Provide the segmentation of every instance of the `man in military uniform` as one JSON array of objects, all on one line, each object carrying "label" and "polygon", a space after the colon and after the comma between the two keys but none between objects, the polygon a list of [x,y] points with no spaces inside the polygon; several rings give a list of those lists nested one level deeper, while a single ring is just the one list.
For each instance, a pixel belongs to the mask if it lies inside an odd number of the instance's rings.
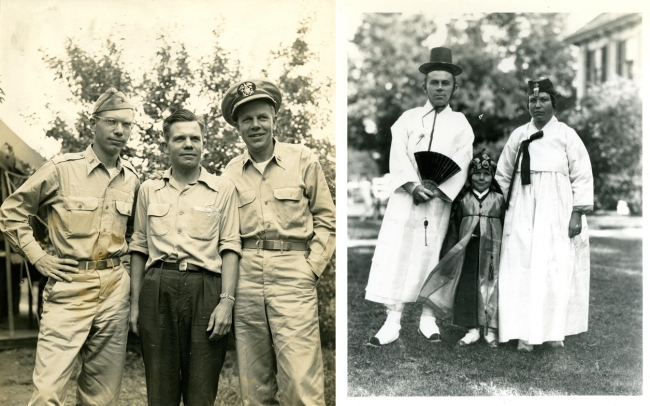
[{"label": "man in military uniform", "polygon": [[200,164],[204,143],[205,125],[190,111],[181,109],[168,116],[163,123],[164,141],[161,146],[169,156],[171,167],[160,179],[146,181],[142,184],[137,203],[133,239],[130,245],[132,256],[131,327],[142,339],[149,405],[179,405],[182,396],[184,405],[213,405],[217,394],[219,377],[226,355],[238,274],[238,263],[241,252],[236,190],[231,181],[210,174]]},{"label": "man in military uniform", "polygon": [[223,176],[232,180],[239,195],[240,232],[243,248],[235,307],[235,333],[242,397],[245,405],[324,405],[324,380],[318,320],[316,281],[327,265],[335,248],[335,224],[334,205],[321,167],[316,156],[305,146],[277,142],[273,136],[282,99],[280,91],[273,83],[263,80],[250,80],[235,84],[227,91],[221,106],[225,121],[237,128],[248,150],[232,160],[224,171]]},{"label": "man in military uniform", "polygon": [[[13,248],[33,264],[39,272],[49,278],[43,294],[44,302],[33,377],[35,388],[30,405],[63,404],[75,363],[78,357],[82,363],[78,379],[77,404],[92,405],[117,405],[125,358],[129,309],[129,276],[120,259],[127,251],[127,223],[132,224],[131,217],[135,195],[139,187],[139,178],[131,164],[118,156],[129,139],[134,118],[133,107],[122,92],[110,87],[95,103],[90,123],[94,136],[93,142],[84,152],[65,154],[45,163],[13,194],[7,198],[0,209],[0,228]],[[46,207],[49,234],[57,256],[47,254],[36,242],[28,220],[42,207]]]}]

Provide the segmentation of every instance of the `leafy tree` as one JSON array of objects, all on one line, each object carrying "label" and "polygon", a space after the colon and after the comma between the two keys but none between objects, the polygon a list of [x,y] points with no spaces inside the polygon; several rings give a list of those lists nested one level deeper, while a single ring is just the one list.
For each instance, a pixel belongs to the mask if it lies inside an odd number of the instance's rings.
[{"label": "leafy tree", "polygon": [[[100,53],[92,54],[84,51],[72,40],[68,40],[63,57],[44,55],[44,61],[55,72],[58,79],[68,85],[81,109],[72,129],[60,115],[56,116],[45,134],[62,141],[62,152],[83,150],[93,140],[89,126],[90,108],[101,93],[111,86],[124,91],[136,104],[136,123],[138,130],[132,134],[131,148],[124,148],[123,153],[146,179],[153,172],[166,168],[169,164],[158,147],[162,134],[161,121],[174,110],[188,106],[192,100],[200,100],[210,107],[203,117],[206,124],[206,139],[202,164],[211,172],[219,174],[232,158],[242,153],[245,147],[236,131],[222,119],[220,104],[227,89],[241,78],[240,64],[219,45],[220,29],[215,29],[212,53],[195,60],[188,53],[184,44],[174,41],[163,35],[158,37],[159,46],[151,68],[140,77],[129,71],[123,62],[121,50],[110,37]],[[272,64],[278,65],[281,72],[277,82],[284,95],[283,108],[279,113],[277,137],[280,141],[305,144],[318,155],[332,193],[335,194],[335,150],[330,138],[314,138],[314,131],[323,130],[332,118],[332,110],[323,102],[332,96],[332,81],[321,84],[312,79],[311,72],[319,67],[317,55],[310,50],[305,39],[311,20],[307,19],[302,23],[292,44],[269,55]],[[331,271],[324,273],[318,284],[320,321],[323,344],[333,346],[335,342],[335,273],[332,265]]]},{"label": "leafy tree", "polygon": [[[560,111],[571,105],[574,98],[571,82],[573,76],[571,55],[566,45],[559,41],[559,35],[564,29],[564,16],[556,14],[488,14],[479,16],[468,15],[452,20],[447,24],[447,38],[444,45],[452,49],[454,62],[463,68],[463,73],[457,78],[460,88],[451,101],[452,108],[465,114],[476,135],[476,143],[485,146],[502,141],[514,128],[530,119],[526,106],[526,80],[549,75],[564,98],[559,107]],[[349,65],[348,125],[349,143],[352,147],[379,152],[378,162],[383,172],[388,172],[388,155],[390,147],[390,127],[405,110],[422,105],[426,102],[426,96],[422,90],[423,76],[418,70],[419,65],[429,60],[429,50],[425,45],[426,39],[438,29],[433,22],[420,14],[408,16],[397,14],[367,14],[352,41],[361,61]]]},{"label": "leafy tree", "polygon": [[581,137],[589,153],[594,176],[595,206],[601,209],[615,209],[618,200],[624,200],[628,202],[631,211],[638,214],[642,213],[642,120],[640,90],[630,81],[620,80],[590,87],[587,96],[581,100],[580,106],[568,115],[567,122]]}]

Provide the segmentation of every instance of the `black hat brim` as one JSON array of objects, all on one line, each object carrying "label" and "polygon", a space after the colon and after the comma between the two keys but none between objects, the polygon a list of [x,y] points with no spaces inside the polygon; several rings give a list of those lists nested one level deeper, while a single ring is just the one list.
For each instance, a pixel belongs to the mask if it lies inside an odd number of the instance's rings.
[{"label": "black hat brim", "polygon": [[454,64],[450,63],[440,62],[430,62],[422,64],[419,68],[419,71],[425,75],[434,70],[439,70],[446,71],[450,73],[454,76],[458,76],[462,73],[462,69],[458,66]]}]

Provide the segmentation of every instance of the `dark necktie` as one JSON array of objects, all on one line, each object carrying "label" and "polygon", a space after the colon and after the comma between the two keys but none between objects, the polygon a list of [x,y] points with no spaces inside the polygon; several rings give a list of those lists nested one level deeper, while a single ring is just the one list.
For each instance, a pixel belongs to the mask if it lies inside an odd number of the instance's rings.
[{"label": "dark necktie", "polygon": [[513,175],[510,185],[506,202],[506,209],[508,208],[512,190],[512,186],[514,181],[514,176],[519,165],[520,157],[521,159],[521,181],[522,185],[528,185],[531,183],[530,176],[530,157],[528,148],[530,143],[534,141],[543,137],[543,131],[538,131],[530,136],[528,140],[522,141],[516,158]]}]

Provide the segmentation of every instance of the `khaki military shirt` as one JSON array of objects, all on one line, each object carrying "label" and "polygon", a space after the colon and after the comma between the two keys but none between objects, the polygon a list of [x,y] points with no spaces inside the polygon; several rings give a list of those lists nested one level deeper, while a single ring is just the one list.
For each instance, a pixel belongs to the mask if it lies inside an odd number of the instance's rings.
[{"label": "khaki military shirt", "polygon": [[112,177],[92,149],[92,145],[82,152],[66,154],[48,161],[11,195],[5,201],[0,209],[0,228],[13,248],[33,264],[46,254],[35,239],[28,221],[30,216],[35,216],[40,207],[46,207],[49,236],[58,257],[79,260],[99,260],[111,257],[118,257],[127,253],[127,223],[131,225],[134,198],[139,187],[139,177],[129,162],[118,158],[116,175]]},{"label": "khaki military shirt", "polygon": [[325,268],[335,249],[335,207],[321,167],[315,155],[307,148],[301,145],[281,143],[276,141],[272,158],[262,174],[252,165],[252,160],[247,152],[233,159],[226,167],[222,176],[232,180],[238,191],[241,238],[248,238],[274,240],[295,240],[308,241],[310,250],[307,261],[316,275],[320,276]]},{"label": "khaki military shirt", "polygon": [[208,173],[202,166],[197,181],[184,187],[180,186],[171,175],[171,169],[166,171],[162,179],[145,181],[140,189],[136,210],[133,239],[130,245],[130,252],[139,252],[149,257],[144,267],[149,268],[153,262],[160,260],[172,262],[183,261],[217,273],[221,272],[223,250],[231,250],[241,256],[241,242],[239,236],[239,217],[237,207],[236,191],[232,182]]}]

